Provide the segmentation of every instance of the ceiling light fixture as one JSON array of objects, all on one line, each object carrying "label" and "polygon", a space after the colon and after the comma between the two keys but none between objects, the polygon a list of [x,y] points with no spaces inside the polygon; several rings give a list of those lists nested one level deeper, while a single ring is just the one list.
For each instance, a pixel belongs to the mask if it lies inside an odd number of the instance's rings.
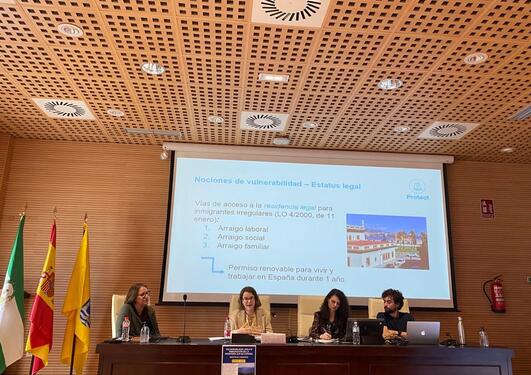
[{"label": "ceiling light fixture", "polygon": [[289,78],[289,75],[276,74],[268,73],[260,73],[259,75],[259,79],[260,81],[279,82],[284,82],[282,83],[288,82]]},{"label": "ceiling light fixture", "polygon": [[153,129],[153,134],[157,136],[164,136],[177,137],[181,137],[182,133],[180,131],[164,130],[159,130],[155,129],[154,131]]},{"label": "ceiling light fixture", "polygon": [[129,134],[134,135],[149,135],[153,133],[154,132],[150,129],[140,128],[124,128],[124,131]]},{"label": "ceiling light fixture", "polygon": [[514,148],[510,147],[504,147],[506,148],[502,148],[500,151],[503,153],[512,153],[514,150]]},{"label": "ceiling light fixture", "polygon": [[308,121],[309,122],[304,122],[302,125],[303,128],[309,129],[313,129],[318,127],[318,124],[314,122]]},{"label": "ceiling light fixture", "polygon": [[145,73],[153,75],[160,75],[164,73],[165,72],[165,68],[161,65],[155,62],[146,62],[141,65],[141,68]]},{"label": "ceiling light fixture", "polygon": [[477,52],[477,53],[470,54],[468,55],[463,59],[466,64],[470,65],[474,65],[482,63],[486,61],[488,57],[488,55],[484,53]]},{"label": "ceiling light fixture", "polygon": [[84,34],[83,30],[79,27],[73,24],[67,23],[62,23],[57,26],[57,30],[62,34],[71,37],[77,38],[83,36]]},{"label": "ceiling light fixture", "polygon": [[383,80],[378,83],[378,87],[383,90],[394,90],[400,88],[403,84],[403,82],[399,79],[388,78]]},{"label": "ceiling light fixture", "polygon": [[224,118],[220,116],[216,115],[209,115],[207,119],[209,123],[220,124],[224,123]]},{"label": "ceiling light fixture", "polygon": [[107,110],[107,114],[114,117],[122,117],[126,114],[124,112],[118,109],[111,108]]},{"label": "ceiling light fixture", "polygon": [[394,131],[398,133],[404,133],[409,131],[412,129],[408,126],[397,126],[393,128]]},{"label": "ceiling light fixture", "polygon": [[272,141],[274,145],[281,145],[279,146],[289,145],[290,141],[291,140],[287,137],[278,137],[274,138],[273,141]]}]

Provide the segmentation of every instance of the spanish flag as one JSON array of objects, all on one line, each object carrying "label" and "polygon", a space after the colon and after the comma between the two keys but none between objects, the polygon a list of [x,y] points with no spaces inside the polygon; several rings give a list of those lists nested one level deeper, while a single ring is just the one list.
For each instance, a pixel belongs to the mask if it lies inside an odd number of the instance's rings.
[{"label": "spanish flag", "polygon": [[84,365],[88,354],[90,341],[90,285],[89,252],[88,227],[86,221],[83,226],[83,237],[74,267],[70,280],[62,311],[63,315],[67,316],[67,323],[62,348],[61,361],[66,364],[70,364],[73,355],[73,367],[77,374],[82,374]]},{"label": "spanish flag", "polygon": [[31,374],[34,375],[48,364],[48,354],[52,347],[53,339],[53,323],[54,301],[55,264],[56,252],[56,224],[54,220],[51,230],[50,239],[46,259],[44,264],[30,316],[30,326],[28,338],[26,344],[26,351],[32,353],[34,359]]},{"label": "spanish flag", "polygon": [[25,217],[24,212],[21,216],[17,233],[13,246],[2,290],[0,296],[0,373],[3,373],[7,367],[22,357],[24,353],[24,327],[23,323],[24,311],[24,303],[23,299],[24,295],[23,236]]}]

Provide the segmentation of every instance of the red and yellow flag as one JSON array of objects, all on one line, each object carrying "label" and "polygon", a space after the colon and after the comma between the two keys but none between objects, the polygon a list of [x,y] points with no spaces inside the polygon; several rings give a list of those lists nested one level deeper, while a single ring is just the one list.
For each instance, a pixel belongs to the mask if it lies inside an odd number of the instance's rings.
[{"label": "red and yellow flag", "polygon": [[56,253],[56,224],[54,220],[51,230],[50,239],[46,259],[44,264],[30,316],[30,326],[28,338],[26,344],[26,351],[32,353],[34,357],[33,366],[31,370],[32,375],[36,373],[48,364],[48,354],[52,347],[53,339],[53,323],[54,301],[55,263]]},{"label": "red and yellow flag", "polygon": [[90,279],[89,256],[88,226],[86,221],[83,226],[83,236],[77,257],[70,280],[62,311],[63,315],[67,316],[67,321],[61,355],[61,361],[66,364],[70,364],[73,355],[73,366],[77,375],[82,374],[85,361],[88,355],[90,340]]}]

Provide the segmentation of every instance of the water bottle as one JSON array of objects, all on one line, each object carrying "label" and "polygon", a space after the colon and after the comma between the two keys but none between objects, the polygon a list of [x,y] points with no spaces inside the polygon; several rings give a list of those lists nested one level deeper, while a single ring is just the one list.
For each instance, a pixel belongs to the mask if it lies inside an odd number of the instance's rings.
[{"label": "water bottle", "polygon": [[462,346],[466,345],[465,334],[463,322],[461,317],[458,317],[458,345]]},{"label": "water bottle", "polygon": [[130,328],[130,322],[128,316],[125,316],[123,321],[122,324],[122,331],[121,340],[125,342],[130,340],[129,332]]},{"label": "water bottle", "polygon": [[227,316],[225,321],[224,324],[224,339],[231,339],[231,325],[229,317]]},{"label": "water bottle", "polygon": [[360,337],[360,329],[357,321],[354,321],[354,323],[352,329],[352,344],[355,345],[360,345],[361,342]]},{"label": "water bottle", "polygon": [[146,344],[144,343],[149,343],[150,336],[150,332],[149,328],[145,322],[140,332],[140,343]]},{"label": "water bottle", "polygon": [[484,331],[484,327],[480,327],[479,336],[479,343],[480,347],[488,348],[489,346],[489,341],[488,336],[485,330]]}]

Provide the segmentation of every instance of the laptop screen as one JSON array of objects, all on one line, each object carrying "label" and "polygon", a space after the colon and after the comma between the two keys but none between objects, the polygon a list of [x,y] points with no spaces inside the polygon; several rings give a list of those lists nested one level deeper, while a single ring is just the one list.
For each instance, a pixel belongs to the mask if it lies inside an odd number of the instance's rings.
[{"label": "laptop screen", "polygon": [[383,333],[384,321],[381,319],[353,318],[349,318],[347,323],[347,327],[346,334],[344,340],[346,342],[352,342],[352,328],[355,322],[357,322],[360,329],[360,336],[362,345],[381,345],[385,342],[382,335]]}]

